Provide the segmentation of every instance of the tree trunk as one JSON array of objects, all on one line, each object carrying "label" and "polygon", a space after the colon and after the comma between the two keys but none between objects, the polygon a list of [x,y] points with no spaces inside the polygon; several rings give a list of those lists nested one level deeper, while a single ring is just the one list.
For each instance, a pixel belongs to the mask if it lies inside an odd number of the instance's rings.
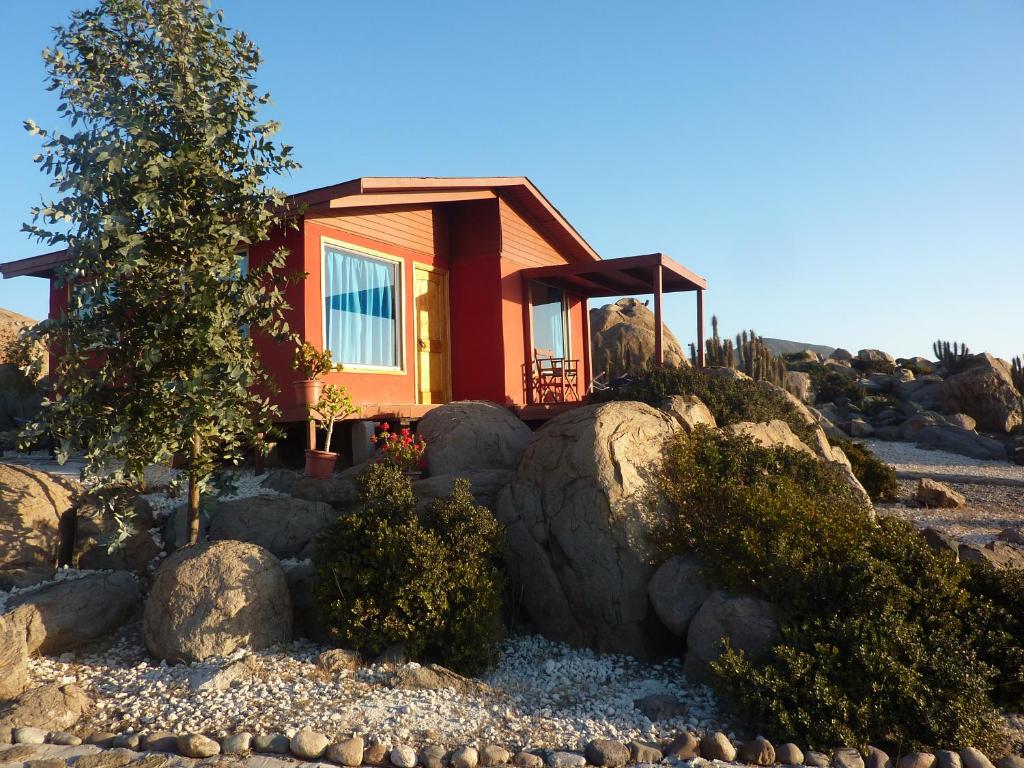
[{"label": "tree trunk", "polygon": [[201,450],[201,438],[197,431],[193,436],[190,453],[189,476],[187,520],[187,545],[193,545],[198,543],[200,527],[200,479],[197,466]]}]

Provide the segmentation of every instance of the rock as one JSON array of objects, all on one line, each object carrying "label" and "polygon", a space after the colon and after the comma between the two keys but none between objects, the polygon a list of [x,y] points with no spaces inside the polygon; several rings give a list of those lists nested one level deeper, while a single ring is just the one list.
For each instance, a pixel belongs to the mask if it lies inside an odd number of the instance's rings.
[{"label": "rock", "polygon": [[454,750],[451,755],[450,760],[451,768],[474,768],[478,765],[479,757],[477,750],[475,748],[467,746],[463,746]]},{"label": "rock", "polygon": [[685,716],[689,711],[688,706],[677,697],[669,694],[651,694],[634,701],[634,707],[650,720],[654,722]]},{"label": "rock", "polygon": [[133,763],[137,765],[136,761],[140,762],[138,754],[131,750],[125,749],[110,749],[98,753],[81,755],[74,762],[74,768],[121,768]]},{"label": "rock", "polygon": [[733,649],[744,651],[749,659],[756,661],[770,649],[778,633],[778,624],[770,604],[758,597],[747,595],[732,596],[716,589],[705,601],[691,622],[687,636],[687,650],[683,671],[690,682],[704,682],[710,678],[709,664],[722,654],[722,642],[727,639]]},{"label": "rock", "polygon": [[112,748],[119,748],[128,749],[134,751],[139,751],[141,742],[141,738],[139,734],[135,733],[124,733],[116,736],[112,743]]},{"label": "rock", "polygon": [[853,355],[847,350],[843,348],[836,348],[829,356],[829,360],[842,361],[850,361],[853,359]]},{"label": "rock", "polygon": [[197,759],[201,759],[211,757],[220,753],[220,745],[215,741],[201,734],[195,733],[191,733],[177,737],[177,747],[180,754],[186,757]]},{"label": "rock", "polygon": [[41,728],[31,727],[19,727],[13,729],[12,737],[15,744],[33,744],[37,745],[46,743],[47,730]]},{"label": "rock", "polygon": [[[187,505],[178,505],[166,520],[162,529],[162,537],[164,541],[166,552],[172,553],[185,546],[187,539]],[[207,537],[212,518],[216,515],[218,506],[215,504],[208,507],[204,505],[200,512],[199,529],[199,542],[204,541]]]},{"label": "rock", "polygon": [[996,768],[1024,768],[1024,757],[1017,755],[1011,754],[1002,757],[997,760],[995,764]]},{"label": "rock", "polygon": [[691,555],[683,556],[677,555],[671,557],[659,566],[648,584],[647,593],[654,612],[670,632],[677,637],[685,637],[691,620],[710,592],[706,582],[703,577],[699,561]]},{"label": "rock", "polygon": [[693,395],[675,395],[669,397],[661,404],[660,409],[672,417],[687,434],[692,433],[694,429],[702,425],[714,429],[718,427],[713,415],[704,403],[697,397]]},{"label": "rock", "polygon": [[813,385],[810,374],[800,371],[786,371],[784,378],[784,385],[787,390],[804,403],[813,404],[815,396]]},{"label": "rock", "polygon": [[[445,768],[445,760],[447,753],[445,749],[438,745],[428,745],[421,748],[418,758],[418,764],[424,768]],[[529,766],[526,768],[538,768],[535,766]]]},{"label": "rock", "polygon": [[363,737],[355,736],[330,745],[325,752],[327,760],[349,768],[356,768],[362,764],[364,745]]},{"label": "rock", "polygon": [[83,740],[85,745],[93,745],[103,749],[109,748],[112,744],[114,738],[116,738],[116,734],[110,732],[100,731],[88,734]]},{"label": "rock", "polygon": [[506,567],[511,583],[521,591],[524,609],[541,634],[577,645],[644,658],[655,652],[664,640],[653,636],[648,616],[647,587],[657,555],[655,533],[668,516],[667,505],[649,504],[653,468],[659,464],[664,439],[680,428],[673,418],[640,402],[612,402],[579,407],[556,416],[534,435],[524,453],[515,480],[500,493],[495,515],[507,529]]},{"label": "rock", "polygon": [[865,768],[864,760],[860,754],[856,749],[847,747],[842,747],[837,749],[833,752],[832,761],[836,768]]},{"label": "rock", "polygon": [[966,414],[960,413],[955,413],[957,414],[946,415],[946,421],[951,424],[966,430],[972,431],[976,429],[977,423],[974,418]]},{"label": "rock", "polygon": [[959,561],[958,542],[935,528],[926,528],[920,531],[927,544],[933,549],[940,552],[946,552]]},{"label": "rock", "polygon": [[161,752],[172,753],[177,751],[177,735],[168,731],[155,731],[144,735],[141,741],[141,747],[143,751]]},{"label": "rock", "polygon": [[850,433],[852,437],[859,438],[869,437],[875,432],[874,427],[866,421],[860,418],[853,418],[850,423]]},{"label": "rock", "polygon": [[355,671],[361,665],[361,657],[358,652],[339,648],[334,648],[323,652],[316,658],[316,663],[319,668],[331,673],[336,673],[344,671]]},{"label": "rock", "polygon": [[417,664],[409,664],[397,670],[390,679],[390,685],[395,688],[414,690],[436,690],[451,689],[461,693],[484,692],[490,690],[488,686],[480,681],[462,676],[440,665],[434,664],[421,665]]},{"label": "rock", "polygon": [[290,741],[290,750],[294,756],[307,760],[315,760],[324,754],[329,744],[327,737],[308,728],[303,728],[296,732]]},{"label": "rock", "polygon": [[247,755],[251,752],[252,740],[252,734],[245,732],[241,732],[225,737],[221,744],[221,752],[226,755],[234,755],[243,756]]},{"label": "rock", "polygon": [[205,667],[200,667],[190,672],[188,678],[189,686],[192,691],[223,691],[229,689],[232,685],[246,681],[252,678],[253,671],[247,658],[227,663],[224,667],[217,669],[212,669]]},{"label": "rock", "polygon": [[280,734],[259,734],[254,737],[252,746],[255,752],[274,754],[287,754],[290,749],[290,740],[286,737]]},{"label": "rock", "polygon": [[430,410],[418,424],[418,434],[426,443],[426,455],[430,476],[447,475],[459,475],[467,471],[483,469],[501,469],[514,470],[532,434],[531,429],[508,409],[489,401],[458,401],[445,404]]},{"label": "rock", "polygon": [[1024,527],[1019,526],[1017,527],[1010,527],[1002,529],[997,536],[997,540],[1020,546],[1024,546]]},{"label": "rock", "polygon": [[726,367],[709,367],[704,370],[707,375],[730,381],[754,381],[751,377],[738,369]]},{"label": "rock", "polygon": [[1002,541],[993,541],[984,545],[974,544],[960,544],[958,550],[960,560],[966,562],[987,563],[998,569],[1024,568],[1024,550]]},{"label": "rock", "polygon": [[[936,750],[935,753],[937,768],[962,768],[962,762],[960,756],[957,752],[949,750]],[[891,766],[887,766],[884,768],[891,768]]]},{"label": "rock", "polygon": [[1009,364],[987,353],[972,356],[964,370],[945,379],[941,387],[941,400],[947,412],[967,414],[976,420],[978,428],[986,431],[1008,433],[1024,422],[1024,411],[1021,404],[1021,393],[1017,392],[1012,380]]},{"label": "rock", "polygon": [[873,746],[868,746],[867,753],[865,760],[865,768],[893,768],[893,762],[887,753]]},{"label": "rock", "polygon": [[358,500],[358,489],[355,480],[365,468],[364,464],[339,472],[326,479],[306,477],[303,473],[286,470],[277,470],[269,474],[263,482],[262,487],[282,493],[295,498],[315,502],[324,502],[337,509],[348,507]]},{"label": "rock", "polygon": [[725,734],[719,731],[707,734],[701,739],[700,746],[700,753],[702,757],[708,760],[719,760],[723,762],[733,762],[736,758],[737,751],[734,746]]},{"label": "rock", "polygon": [[65,746],[78,746],[82,744],[83,739],[71,733],[64,731],[52,731],[47,736],[47,740],[50,744]]},{"label": "rock", "polygon": [[[547,754],[546,763],[549,768],[584,768],[586,765],[586,759],[584,755],[575,752],[559,751],[554,751]],[[452,768],[458,768],[453,764]]]},{"label": "rock", "polygon": [[863,349],[858,351],[857,355],[857,359],[861,361],[873,363],[891,363],[894,367],[896,361],[893,355],[883,351],[875,349]]},{"label": "rock", "polygon": [[218,502],[217,510],[209,526],[209,539],[214,540],[228,540],[248,542],[262,547],[280,559],[298,558],[308,546],[317,533],[337,517],[337,512],[326,503],[308,501],[280,495],[261,495]]},{"label": "rock", "polygon": [[71,480],[24,466],[0,463],[0,570],[44,567],[57,565],[61,546],[61,519],[72,507],[81,486]]},{"label": "rock", "polygon": [[663,758],[663,754],[656,746],[634,740],[629,742],[627,746],[629,751],[629,761],[633,763],[646,764],[651,764],[660,763]]},{"label": "rock", "polygon": [[916,496],[917,501],[926,507],[941,508],[958,508],[967,504],[964,496],[946,484],[926,478],[919,478]]},{"label": "rock", "polygon": [[28,653],[24,631],[15,626],[8,616],[0,614],[0,701],[8,700],[17,696],[26,690],[29,684],[27,661]]},{"label": "rock", "polygon": [[972,747],[968,747],[961,750],[959,754],[963,768],[994,768],[992,762],[978,749]]},{"label": "rock", "polygon": [[389,756],[391,764],[397,768],[415,768],[417,761],[417,756],[415,750],[408,746],[404,745],[396,745],[391,750]]},{"label": "rock", "polygon": [[213,656],[228,656],[241,647],[256,650],[292,640],[292,609],[285,576],[277,559],[264,549],[254,544],[234,541],[219,541],[191,546],[178,551],[166,559],[157,571],[144,611],[144,632],[147,648],[157,658],[175,662],[194,662]]},{"label": "rock", "polygon": [[511,756],[508,750],[498,745],[488,744],[482,747],[479,751],[479,765],[485,768],[490,768],[496,766],[501,766],[509,763]]},{"label": "rock", "polygon": [[134,574],[123,571],[91,573],[84,576],[48,583],[31,591],[13,596],[7,601],[8,621],[23,634],[28,652],[55,655],[109,636],[111,632],[125,622],[138,605],[140,592],[138,580]]},{"label": "rock", "polygon": [[628,747],[620,742],[607,739],[594,739],[587,744],[585,750],[585,758],[590,765],[607,768],[619,768],[629,762],[630,754]]},{"label": "rock", "polygon": [[690,760],[700,755],[700,740],[692,733],[685,731],[674,738],[664,750],[665,757],[674,757],[680,760]]},{"label": "rock", "polygon": [[1006,448],[998,441],[949,423],[944,416],[930,411],[922,411],[910,417],[901,425],[900,430],[903,439],[913,441],[924,447],[947,451],[980,459],[1005,461],[1007,457]]},{"label": "rock", "polygon": [[59,685],[51,683],[29,690],[18,697],[0,706],[0,735],[17,727],[33,727],[47,730],[64,730],[74,725],[84,713],[91,709],[91,703],[82,688],[74,684]]},{"label": "rock", "polygon": [[[595,375],[604,373],[611,382],[625,374],[634,374],[654,363],[655,343],[655,316],[646,304],[633,298],[623,298],[614,303],[590,310],[591,350],[592,368]],[[666,324],[664,328],[663,349],[665,364],[681,366],[689,365],[688,357]]]},{"label": "rock", "polygon": [[834,373],[848,380],[853,381],[859,380],[860,376],[859,372],[852,367],[849,361],[834,361],[830,360],[825,363],[825,367],[829,373]]},{"label": "rock", "polygon": [[725,426],[722,431],[732,435],[743,435],[751,438],[754,442],[766,447],[787,447],[814,456],[814,451],[802,441],[792,430],[787,422],[777,419],[766,422],[738,422]]},{"label": "rock", "polygon": [[829,768],[831,765],[831,758],[826,754],[816,751],[809,751],[805,757],[805,765],[810,766],[813,768]]},{"label": "rock", "polygon": [[943,380],[941,376],[933,375],[917,376],[914,380],[897,383],[894,388],[894,393],[899,399],[912,402],[930,410],[935,408],[941,403],[941,391]]},{"label": "rock", "polygon": [[387,766],[389,762],[387,758],[389,753],[388,747],[380,743],[372,743],[365,746],[363,754],[363,761],[364,765],[377,766]]},{"label": "rock", "polygon": [[[69,515],[73,515],[73,550],[70,564],[82,570],[127,570],[137,573],[144,573],[152,560],[160,554],[161,549],[149,531],[154,522],[152,508],[149,502],[134,492],[124,489],[118,489],[100,495],[90,492]],[[128,535],[111,550],[111,544],[118,533],[118,523],[107,510],[111,505],[124,510],[132,515],[125,521]]]},{"label": "rock", "polygon": [[433,500],[446,498],[451,494],[455,480],[461,478],[468,479],[475,503],[493,510],[498,493],[511,481],[514,474],[512,470],[500,469],[483,469],[463,472],[457,475],[445,475],[433,476],[415,481],[412,485],[418,508],[425,509]]},{"label": "rock", "polygon": [[0,570],[0,591],[9,592],[16,589],[20,590],[53,580],[56,573],[56,568],[52,566],[42,566],[44,567],[15,568]]},{"label": "rock", "polygon": [[516,768],[541,768],[544,764],[544,760],[539,756],[530,752],[520,751],[514,757],[512,763]]},{"label": "rock", "polygon": [[798,746],[790,742],[778,746],[775,750],[776,759],[781,765],[800,766],[804,764],[804,753]]},{"label": "rock", "polygon": [[742,743],[737,751],[738,760],[746,764],[762,766],[769,766],[775,764],[776,760],[776,752],[772,744],[762,736]]},{"label": "rock", "polygon": [[925,752],[912,752],[901,755],[897,763],[897,768],[932,768],[936,762],[936,758],[933,754]]}]

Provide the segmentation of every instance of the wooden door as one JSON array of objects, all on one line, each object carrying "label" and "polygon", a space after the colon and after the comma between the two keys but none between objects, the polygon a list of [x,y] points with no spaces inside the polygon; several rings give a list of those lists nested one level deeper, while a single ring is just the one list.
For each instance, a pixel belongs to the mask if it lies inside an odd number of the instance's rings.
[{"label": "wooden door", "polygon": [[432,404],[449,402],[451,398],[450,383],[449,329],[447,273],[441,270],[417,264],[414,269],[414,289],[416,328],[416,356],[417,402],[423,404]]}]

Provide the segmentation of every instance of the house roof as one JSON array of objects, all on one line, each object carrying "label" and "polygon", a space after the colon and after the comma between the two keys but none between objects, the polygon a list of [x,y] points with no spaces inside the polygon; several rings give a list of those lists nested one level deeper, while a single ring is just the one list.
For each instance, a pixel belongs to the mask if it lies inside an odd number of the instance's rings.
[{"label": "house roof", "polygon": [[[578,263],[531,268],[521,271],[521,277],[526,280],[539,280],[574,294],[588,298],[691,291],[707,289],[706,279],[682,266],[663,253],[653,253],[636,256],[611,259],[588,263]],[[656,281],[660,278],[660,289]]]},{"label": "house roof", "polygon": [[[333,185],[309,190],[288,196],[287,203],[290,210],[298,210],[303,207],[310,213],[374,206],[425,204],[503,198],[527,214],[556,247],[573,256],[576,261],[596,261],[602,258],[526,176],[511,177],[361,177]],[[28,275],[50,278],[55,267],[68,257],[65,249],[1,264],[0,273],[6,278]]]}]

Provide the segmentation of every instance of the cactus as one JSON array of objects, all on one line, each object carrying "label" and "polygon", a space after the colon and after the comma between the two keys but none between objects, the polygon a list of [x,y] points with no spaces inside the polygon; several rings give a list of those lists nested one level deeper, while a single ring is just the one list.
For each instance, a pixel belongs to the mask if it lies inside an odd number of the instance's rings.
[{"label": "cactus", "polygon": [[933,351],[937,359],[943,366],[947,375],[952,375],[961,371],[966,365],[970,357],[970,353],[966,344],[959,344],[955,342],[951,345],[948,341],[938,340],[933,345]]},{"label": "cactus", "polygon": [[730,340],[722,340],[718,331],[718,321],[717,316],[712,316],[712,337],[706,340],[706,347],[707,365],[714,367],[725,367],[736,368],[733,345]]},{"label": "cactus", "polygon": [[763,339],[754,330],[740,332],[736,338],[736,347],[739,359],[739,369],[756,380],[764,380],[781,387],[785,385],[785,376],[786,368],[783,359],[772,354]]},{"label": "cactus", "polygon": [[1011,367],[1011,375],[1013,383],[1018,392],[1024,401],[1024,360],[1019,356],[1012,358]]}]

